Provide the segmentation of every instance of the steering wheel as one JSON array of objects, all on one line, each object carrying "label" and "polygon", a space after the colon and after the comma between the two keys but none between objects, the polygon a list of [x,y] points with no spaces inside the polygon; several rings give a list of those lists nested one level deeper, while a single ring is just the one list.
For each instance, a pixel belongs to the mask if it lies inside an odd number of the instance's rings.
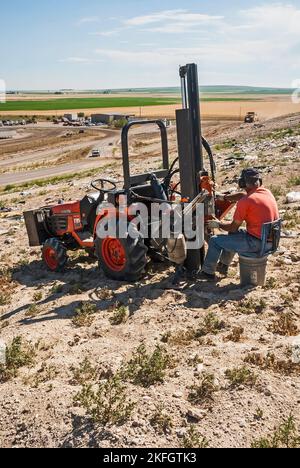
[{"label": "steering wheel", "polygon": [[[101,193],[106,194],[110,193],[118,189],[116,183],[110,180],[101,178],[102,179],[99,179],[92,181],[91,185],[92,187],[93,188]],[[103,187],[107,184],[111,186],[111,188],[105,188]],[[96,185],[100,184],[100,187]]]}]

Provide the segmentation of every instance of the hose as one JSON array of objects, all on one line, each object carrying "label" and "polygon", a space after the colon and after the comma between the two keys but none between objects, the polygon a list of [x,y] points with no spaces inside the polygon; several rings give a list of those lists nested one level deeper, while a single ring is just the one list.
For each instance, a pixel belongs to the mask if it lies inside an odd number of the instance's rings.
[{"label": "hose", "polygon": [[212,176],[212,179],[215,184],[216,180],[216,166],[211,148],[207,140],[203,137],[202,138],[202,142],[203,146],[207,153],[209,158],[210,163],[210,167]]}]

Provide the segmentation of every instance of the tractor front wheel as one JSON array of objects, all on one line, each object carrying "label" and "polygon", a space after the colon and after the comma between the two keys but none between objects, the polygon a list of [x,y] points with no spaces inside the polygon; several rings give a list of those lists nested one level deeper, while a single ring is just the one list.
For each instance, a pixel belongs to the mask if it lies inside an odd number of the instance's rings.
[{"label": "tractor front wheel", "polygon": [[43,246],[42,251],[42,256],[45,263],[50,271],[56,272],[60,272],[64,269],[68,259],[65,246],[56,238],[51,238],[46,241]]},{"label": "tractor front wheel", "polygon": [[104,239],[96,239],[96,251],[99,261],[99,265],[107,276],[112,279],[119,281],[125,281],[134,282],[139,280],[144,275],[147,262],[147,248],[142,237],[137,233],[134,239],[127,232],[127,237],[123,239],[108,237]]}]

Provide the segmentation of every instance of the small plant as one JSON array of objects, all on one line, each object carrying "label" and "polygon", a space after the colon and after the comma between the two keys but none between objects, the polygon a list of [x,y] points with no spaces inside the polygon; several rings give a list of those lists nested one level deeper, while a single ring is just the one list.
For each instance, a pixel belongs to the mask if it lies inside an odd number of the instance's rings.
[{"label": "small plant", "polygon": [[276,288],[277,286],[277,282],[276,278],[272,277],[271,277],[267,279],[266,282],[265,287],[264,285],[264,290],[271,290]]},{"label": "small plant", "polygon": [[37,372],[35,375],[25,378],[24,381],[25,384],[30,385],[34,388],[38,388],[40,384],[48,382],[52,380],[58,375],[58,371],[56,367],[52,365],[48,365],[44,363],[43,363],[41,367]]},{"label": "small plant", "polygon": [[190,392],[188,398],[190,402],[196,405],[213,401],[213,395],[218,389],[215,383],[215,379],[214,374],[204,373],[200,379],[198,383],[196,383],[190,388]]},{"label": "small plant", "polygon": [[211,312],[204,318],[203,322],[200,327],[196,330],[196,337],[199,338],[203,337],[209,334],[211,334],[215,335],[226,328],[226,325],[224,321],[220,321],[216,315],[215,313]]},{"label": "small plant", "polygon": [[0,296],[0,306],[3,306],[9,303],[10,297],[7,293],[1,293]]},{"label": "small plant", "polygon": [[279,199],[283,194],[284,196],[284,193],[281,186],[276,186],[272,185],[270,186],[270,190],[277,201],[278,199],[279,201]]},{"label": "small plant", "polygon": [[38,302],[42,300],[43,296],[43,293],[39,291],[38,291],[34,294],[33,298],[34,302]]},{"label": "small plant", "polygon": [[106,287],[105,287],[98,291],[97,292],[97,296],[99,299],[104,301],[109,300],[114,296],[114,292],[112,291]]},{"label": "small plant", "polygon": [[112,325],[116,326],[119,325],[124,324],[128,321],[130,314],[128,307],[127,307],[124,305],[119,305],[121,306],[117,306],[109,320],[111,324]]},{"label": "small plant", "polygon": [[106,381],[99,384],[94,391],[92,385],[85,385],[79,393],[74,397],[74,403],[85,409],[88,416],[90,416],[95,424],[99,424],[104,426],[111,425],[122,425],[129,419],[135,406],[135,404],[127,400],[126,387],[122,382],[120,375],[115,375]]},{"label": "small plant", "polygon": [[283,336],[290,336],[288,337],[296,336],[299,334],[299,330],[296,322],[291,313],[287,313],[282,315],[279,319],[275,321],[270,325],[269,330],[270,331],[276,334]]},{"label": "small plant", "polygon": [[158,405],[157,408],[150,421],[151,424],[156,430],[159,434],[165,434],[170,433],[173,426],[171,417],[167,414],[166,413],[164,408],[163,405]]},{"label": "small plant", "polygon": [[89,289],[81,283],[75,283],[71,285],[68,292],[69,295],[78,295],[83,293],[87,291]]},{"label": "small plant", "polygon": [[265,357],[261,354],[257,353],[250,353],[245,357],[244,362],[249,364],[254,365],[264,370],[270,369],[281,374],[288,375],[295,374],[300,375],[300,370],[299,365],[289,360],[286,361],[275,358],[277,357],[272,353],[268,353]]},{"label": "small plant", "polygon": [[244,333],[244,328],[242,327],[234,327],[232,331],[229,335],[225,337],[225,341],[230,341],[236,343],[240,342]]},{"label": "small plant", "polygon": [[12,270],[8,268],[0,268],[0,292],[1,290],[0,297],[0,307],[9,303],[11,299],[13,286],[14,286],[12,276]]},{"label": "small plant", "polygon": [[215,145],[216,152],[217,151],[228,149],[232,149],[236,145],[237,141],[233,139],[227,139],[229,140],[225,140],[223,143]]},{"label": "small plant", "polygon": [[294,416],[290,415],[287,419],[283,421],[279,427],[274,429],[274,433],[268,437],[262,438],[253,442],[251,447],[256,449],[267,448],[269,449],[272,448],[274,449],[285,448],[291,449],[300,448],[300,435],[296,427]]},{"label": "small plant", "polygon": [[291,177],[288,181],[288,185],[289,187],[293,187],[300,186],[300,177],[298,176],[294,177]]},{"label": "small plant", "polygon": [[97,309],[96,305],[90,302],[85,302],[87,303],[82,303],[79,307],[75,309],[75,314],[72,320],[73,325],[74,325],[79,328],[82,327],[87,327],[91,326],[94,320],[94,314],[96,313]]},{"label": "small plant", "polygon": [[256,385],[257,379],[257,375],[254,374],[251,370],[244,366],[244,367],[240,368],[236,368],[231,370],[227,370],[225,373],[226,378],[230,381],[231,387],[231,388],[235,388],[241,385],[244,385],[252,387]]},{"label": "small plant", "polygon": [[31,304],[25,314],[25,317],[36,317],[39,313],[40,312],[39,307],[35,304]]},{"label": "small plant", "polygon": [[85,385],[87,382],[91,382],[95,380],[97,377],[98,373],[98,369],[95,365],[94,367],[87,357],[80,363],[78,368],[72,367],[71,370],[73,374],[73,376],[72,383],[81,385]]},{"label": "small plant", "polygon": [[195,428],[194,426],[190,426],[189,430],[187,432],[183,438],[182,443],[182,447],[186,449],[197,448],[202,449],[206,449],[209,447],[209,443],[207,439],[200,434]]},{"label": "small plant", "polygon": [[[285,294],[281,294],[281,298],[285,307],[292,307],[293,305],[294,300],[292,295],[284,293]],[[298,298],[298,293],[297,296]]]},{"label": "small plant", "polygon": [[118,129],[122,129],[126,124],[127,126],[128,120],[124,118],[123,119],[115,120],[112,125],[114,126],[114,128]]},{"label": "small plant", "polygon": [[254,419],[258,421],[262,420],[264,416],[264,413],[262,409],[258,407],[254,415]]},{"label": "small plant", "polygon": [[204,362],[202,357],[200,357],[197,353],[195,356],[191,357],[187,360],[187,364],[194,367],[200,364],[204,364],[202,363]]},{"label": "small plant", "polygon": [[166,370],[170,364],[170,359],[164,348],[157,346],[152,354],[148,354],[145,346],[143,343],[133,355],[132,359],[127,363],[123,369],[122,374],[124,377],[131,381],[136,385],[140,385],[147,388],[157,383],[162,383],[165,378]]},{"label": "small plant", "polygon": [[9,268],[5,268],[1,267],[0,270],[0,284],[1,288],[11,284],[13,280],[12,277],[12,270]]},{"label": "small plant", "polygon": [[50,290],[50,294],[52,295],[59,294],[63,292],[63,285],[59,284],[55,284],[55,286],[54,284]]},{"label": "small plant", "polygon": [[0,330],[5,328],[9,326],[9,322],[5,320],[2,320],[0,317]]},{"label": "small plant", "polygon": [[238,311],[243,314],[247,315],[256,314],[260,314],[264,312],[267,307],[267,305],[266,301],[262,298],[260,300],[256,300],[252,298],[250,298],[250,299],[242,301],[239,305],[238,307]]},{"label": "small plant", "polygon": [[284,227],[287,229],[292,229],[297,228],[297,227],[300,223],[300,217],[299,213],[297,209],[293,209],[286,212],[283,217],[284,223]]},{"label": "small plant", "polygon": [[163,343],[167,343],[172,346],[184,346],[188,344],[194,340],[196,336],[195,332],[196,331],[191,328],[189,328],[189,329],[181,331],[177,331],[172,333],[171,331],[167,332],[163,335],[161,340]]},{"label": "small plant", "polygon": [[18,336],[12,340],[12,343],[6,347],[6,364],[0,364],[0,382],[5,382],[11,379],[16,377],[19,369],[26,366],[30,366],[33,364],[36,353],[34,347],[29,343],[24,341],[22,337]]}]

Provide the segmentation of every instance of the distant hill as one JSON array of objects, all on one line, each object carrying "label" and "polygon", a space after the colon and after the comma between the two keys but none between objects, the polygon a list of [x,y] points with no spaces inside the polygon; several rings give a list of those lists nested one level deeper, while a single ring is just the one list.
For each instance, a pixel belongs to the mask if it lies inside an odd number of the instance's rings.
[{"label": "distant hill", "polygon": [[[205,94],[263,94],[291,94],[294,90],[290,88],[280,88],[262,87],[240,86],[224,86],[221,85],[217,86],[200,86],[200,91]],[[139,93],[147,93],[151,94],[155,93],[162,94],[176,94],[180,93],[180,87],[162,87],[160,88],[132,88],[112,90],[111,89],[112,93],[122,93],[126,92]]]},{"label": "distant hill", "polygon": [[[30,94],[39,94],[43,95],[59,93],[67,95],[70,94],[103,94],[107,95],[112,94],[116,94],[131,93],[135,94],[139,93],[148,94],[180,94],[181,91],[179,87],[155,87],[151,88],[130,88],[87,90],[60,90],[36,91],[32,90],[22,91],[10,91],[7,93]],[[251,94],[262,95],[270,94],[279,95],[289,95],[295,90],[291,88],[254,87],[248,86],[227,86],[219,85],[217,86],[200,86],[201,93],[206,94],[236,94],[240,95],[242,94],[247,95]]]}]

